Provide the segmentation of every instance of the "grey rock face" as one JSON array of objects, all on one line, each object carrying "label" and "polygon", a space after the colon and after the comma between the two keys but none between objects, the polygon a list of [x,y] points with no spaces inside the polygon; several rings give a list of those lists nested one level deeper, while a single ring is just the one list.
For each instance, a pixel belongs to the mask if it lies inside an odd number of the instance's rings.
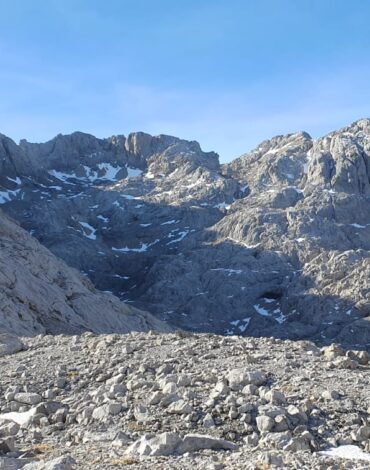
[{"label": "grey rock face", "polygon": [[[98,292],[87,279],[58,259],[0,211],[0,331],[20,335],[33,335],[43,333],[69,333],[87,331],[103,332],[108,331],[118,331],[127,332],[132,330],[145,331],[152,329],[166,330],[169,328],[149,314],[123,304],[112,295]],[[14,353],[23,349],[21,341],[8,334],[0,334],[0,356]]]},{"label": "grey rock face", "polygon": [[81,133],[58,137],[44,144],[21,142],[19,146],[6,139],[0,185],[2,208],[43,244],[70,265],[87,274],[99,289],[109,291],[138,308],[148,310],[160,319],[180,328],[221,333],[288,338],[311,338],[323,344],[335,341],[348,345],[370,346],[370,301],[369,296],[370,254],[369,217],[370,189],[370,121],[365,119],[317,140],[302,132],[273,138],[260,144],[256,149],[225,165],[220,165],[216,154],[203,152],[198,143],[162,135],[155,137],[143,133],[100,139]]}]

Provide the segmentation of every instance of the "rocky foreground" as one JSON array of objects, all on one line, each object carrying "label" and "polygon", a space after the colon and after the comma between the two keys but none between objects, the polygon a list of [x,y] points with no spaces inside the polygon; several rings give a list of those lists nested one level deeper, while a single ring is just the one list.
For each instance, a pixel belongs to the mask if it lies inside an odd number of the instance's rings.
[{"label": "rocky foreground", "polygon": [[[144,333],[101,335],[86,333],[79,336],[41,336],[23,339],[23,343],[8,335],[2,335],[0,342],[0,468],[29,470],[44,469],[48,470],[129,468],[136,469],[327,469],[363,469],[370,467],[370,377],[369,354],[363,351],[345,351],[334,345],[319,350],[312,342],[230,336],[197,335],[184,333],[162,334]],[[320,453],[332,448],[352,451],[352,459],[344,459]]]}]

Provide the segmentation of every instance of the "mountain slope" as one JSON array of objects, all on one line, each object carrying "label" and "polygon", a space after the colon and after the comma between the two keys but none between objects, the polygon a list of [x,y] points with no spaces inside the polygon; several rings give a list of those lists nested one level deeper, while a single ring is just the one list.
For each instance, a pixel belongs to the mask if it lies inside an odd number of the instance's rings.
[{"label": "mountain slope", "polygon": [[111,291],[120,297],[172,324],[195,331],[289,338],[310,338],[323,343],[338,341],[344,344],[370,346],[370,214],[370,120],[363,119],[317,140],[302,132],[277,137],[261,143],[256,149],[225,165],[220,165],[217,154],[203,152],[198,144],[167,136],[154,137],[141,133],[102,139],[80,133],[57,137],[46,144],[12,143],[4,137],[3,151],[0,146],[2,208],[56,255],[87,274],[98,288]]},{"label": "mountain slope", "polygon": [[98,333],[110,332],[147,331],[151,329],[169,331],[168,327],[147,313],[125,305],[112,295],[99,292],[94,288],[89,280],[57,258],[0,211],[0,332],[7,332],[19,335],[34,335],[42,333],[57,334],[74,334],[84,331],[90,331]]}]

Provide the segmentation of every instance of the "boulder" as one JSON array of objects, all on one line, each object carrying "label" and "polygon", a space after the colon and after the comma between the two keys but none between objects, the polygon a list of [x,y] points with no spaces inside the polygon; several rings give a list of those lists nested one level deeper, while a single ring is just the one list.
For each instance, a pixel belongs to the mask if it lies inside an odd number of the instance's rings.
[{"label": "boulder", "polygon": [[126,450],[126,454],[140,456],[158,456],[181,455],[185,453],[190,453],[205,449],[220,450],[234,450],[238,447],[232,442],[206,435],[194,434],[189,434],[181,438],[178,434],[166,432],[155,436],[151,435],[144,435],[139,440],[134,443]]},{"label": "boulder", "polygon": [[4,333],[0,335],[0,357],[16,353],[23,350],[25,347],[21,340],[17,337],[13,335]]}]

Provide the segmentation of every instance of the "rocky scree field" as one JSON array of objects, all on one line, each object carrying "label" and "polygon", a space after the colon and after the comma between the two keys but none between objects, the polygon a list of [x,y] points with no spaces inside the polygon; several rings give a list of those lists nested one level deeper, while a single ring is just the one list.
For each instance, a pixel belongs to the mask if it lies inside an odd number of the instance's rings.
[{"label": "rocky scree field", "polygon": [[163,334],[151,332],[143,333],[100,335],[86,333],[76,336],[46,335],[20,339],[4,334],[0,339],[0,468],[50,470],[131,468],[136,469],[314,469],[364,469],[370,467],[370,377],[369,354],[364,351],[344,350],[334,345],[320,349],[311,342],[187,333]]}]

